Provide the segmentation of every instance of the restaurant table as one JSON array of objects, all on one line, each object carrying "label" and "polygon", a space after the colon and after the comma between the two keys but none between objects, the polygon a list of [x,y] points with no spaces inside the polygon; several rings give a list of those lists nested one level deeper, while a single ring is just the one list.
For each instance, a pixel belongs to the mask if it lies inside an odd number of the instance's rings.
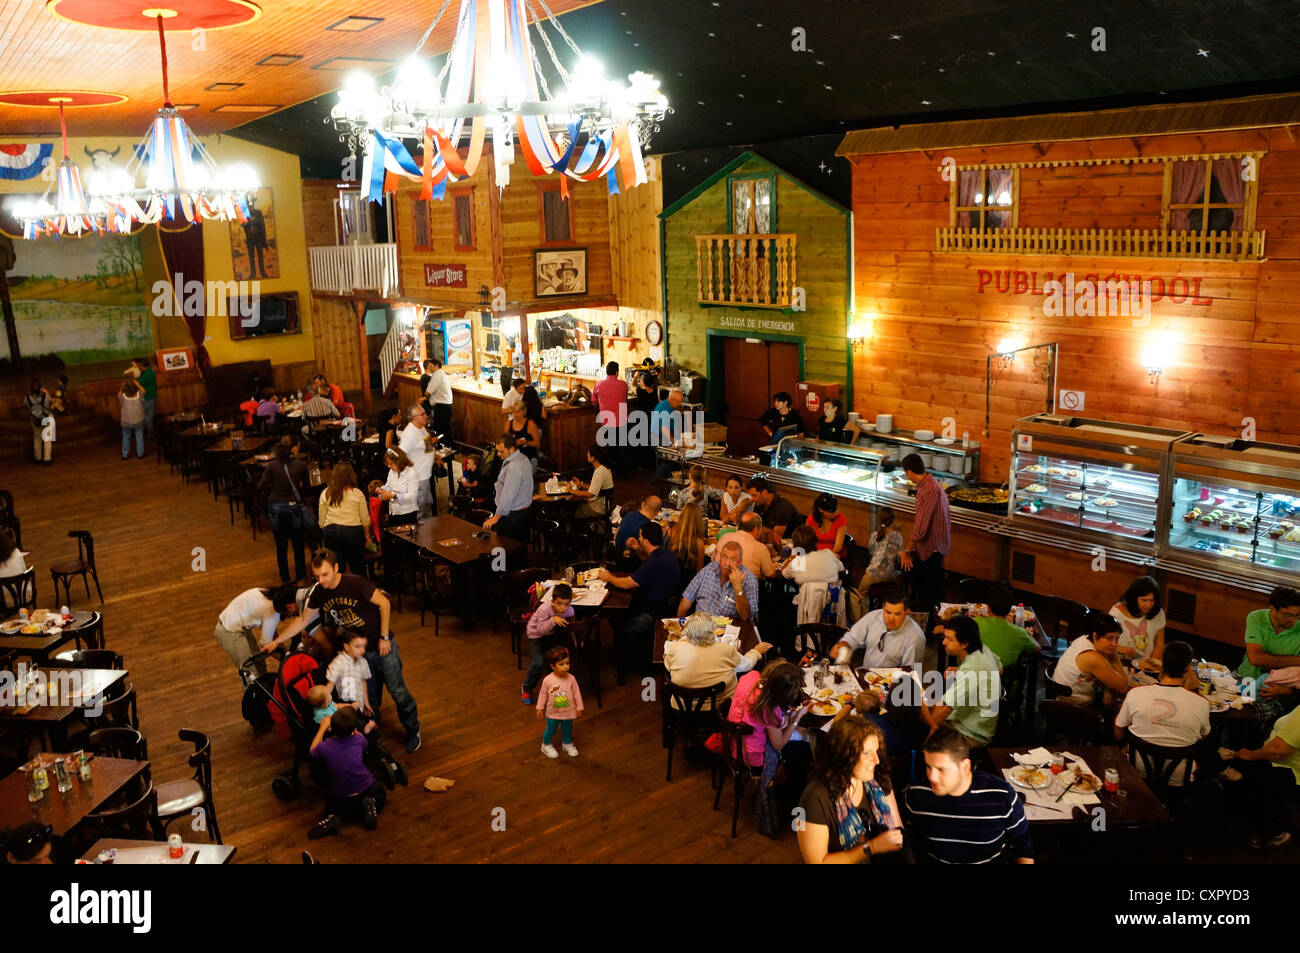
[{"label": "restaurant table", "polygon": [[93,707],[96,697],[102,698],[109,689],[127,677],[130,673],[124,670],[41,667],[38,671],[43,675],[48,699],[48,687],[52,682],[56,686],[70,682],[75,672],[79,680],[77,686],[78,697],[65,699],[69,704],[52,704],[48,702],[32,705],[25,712],[16,706],[0,706],[0,728],[17,733],[27,734],[40,733],[43,751],[54,747],[52,732],[58,732],[61,741],[64,724],[78,712]]},{"label": "restaurant table", "polygon": [[448,514],[443,514],[419,521],[414,534],[404,532],[409,526],[387,527],[385,533],[428,552],[450,564],[454,575],[460,576],[456,586],[458,614],[465,619],[469,615],[471,587],[468,580],[469,569],[481,560],[492,558],[499,549],[504,551],[509,562],[511,554],[525,548],[525,543],[490,530],[487,539],[476,538],[475,534],[483,531],[481,526]]},{"label": "restaurant table", "polygon": [[[1106,828],[1151,828],[1172,822],[1170,814],[1117,746],[1070,745],[1064,748],[1050,747],[1051,752],[1067,751],[1083,759],[1092,771],[1101,779],[1107,768],[1116,768],[1120,776],[1120,788],[1127,796],[1120,797],[1103,789],[1095,793],[1101,803],[1087,808],[1075,807],[1059,814],[1029,821],[1031,825],[1054,826],[1092,823],[1092,810],[1099,806],[1105,809]],[[1011,748],[989,748],[988,753],[1000,777],[1003,770],[1014,767],[1018,764],[1012,757],[1013,753],[1025,754],[1029,749],[1025,747]]]},{"label": "restaurant table", "polygon": [[[572,634],[576,648],[583,656],[588,665],[590,688],[595,693],[598,707],[603,707],[603,701],[599,674],[601,663],[601,624],[604,619],[609,618],[616,646],[621,646],[621,622],[615,619],[630,608],[634,590],[622,589],[606,584],[603,599],[597,604],[581,604],[583,588],[579,587],[575,594],[575,600],[571,605],[575,613],[575,621],[582,623],[574,627]],[[621,667],[619,684],[625,683],[625,675]],[[620,652],[618,656],[620,667],[625,663]],[[562,583],[563,579],[553,579],[551,584]]]},{"label": "restaurant table", "polygon": [[165,422],[170,424],[191,423],[200,420],[201,415],[195,411],[183,411],[169,415],[164,418]]},{"label": "restaurant table", "polygon": [[56,649],[75,639],[78,632],[90,629],[100,621],[100,613],[80,610],[71,612],[72,620],[60,628],[63,630],[57,634],[44,633],[31,635],[16,634],[12,635],[0,634],[0,652],[12,651],[31,658],[39,664],[43,664],[47,662]]},{"label": "restaurant table", "polygon": [[[195,844],[184,842],[182,858],[170,859],[168,844],[164,842],[129,839],[106,838],[98,840],[82,855],[81,860],[92,863],[100,852],[107,849],[117,850],[117,856],[112,863],[119,864],[221,865],[229,864],[237,850],[236,846],[205,843]],[[198,860],[192,860],[197,852]]]},{"label": "restaurant table", "polygon": [[71,790],[65,793],[58,792],[54,778],[50,777],[50,786],[39,801],[30,802],[27,797],[25,771],[15,771],[0,781],[0,829],[9,829],[30,821],[50,825],[55,836],[63,836],[78,825],[84,818],[109,800],[150,766],[150,762],[95,756],[91,759],[92,778],[89,783],[74,777]]}]

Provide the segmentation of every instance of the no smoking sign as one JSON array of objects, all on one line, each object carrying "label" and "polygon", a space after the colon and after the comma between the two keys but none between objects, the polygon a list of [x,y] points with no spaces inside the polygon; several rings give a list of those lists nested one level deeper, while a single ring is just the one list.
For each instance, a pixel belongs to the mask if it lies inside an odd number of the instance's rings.
[{"label": "no smoking sign", "polygon": [[1081,412],[1085,410],[1085,392],[1081,390],[1060,389],[1058,393],[1057,407],[1059,411],[1074,412]]}]

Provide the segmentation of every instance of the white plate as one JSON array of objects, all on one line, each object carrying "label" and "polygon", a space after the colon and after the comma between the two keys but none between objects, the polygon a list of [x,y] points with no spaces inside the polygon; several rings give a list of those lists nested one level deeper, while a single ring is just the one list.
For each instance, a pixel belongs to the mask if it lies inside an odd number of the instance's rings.
[{"label": "white plate", "polygon": [[[815,701],[808,713],[821,717],[831,717],[838,713],[843,707],[836,697],[828,699]],[[823,705],[834,709],[828,712],[824,710],[818,711]]]},{"label": "white plate", "polygon": [[930,430],[918,430],[913,433],[914,439],[927,442],[935,439],[935,432]]},{"label": "white plate", "polygon": [[1019,766],[1010,770],[1008,779],[1015,785],[1030,790],[1042,790],[1051,786],[1053,776],[1047,769],[1033,768],[1025,766]]},{"label": "white plate", "polygon": [[19,621],[10,621],[0,624],[0,634],[12,635],[18,633],[24,625],[29,624]]},{"label": "white plate", "polygon": [[956,441],[952,438],[944,437],[940,437],[933,440],[934,443],[941,446],[952,446]]}]

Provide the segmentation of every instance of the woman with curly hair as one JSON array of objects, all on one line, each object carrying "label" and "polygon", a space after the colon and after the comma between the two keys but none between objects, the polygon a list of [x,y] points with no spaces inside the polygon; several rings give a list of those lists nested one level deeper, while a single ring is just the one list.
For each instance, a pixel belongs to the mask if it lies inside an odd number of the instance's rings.
[{"label": "woman with curly hair", "polygon": [[904,862],[901,821],[889,774],[889,761],[883,731],[876,725],[855,714],[837,720],[818,749],[811,778],[799,801],[805,822],[798,836],[804,863],[871,863],[887,857]]},{"label": "woman with curly hair", "polygon": [[811,778],[800,801],[805,822],[797,837],[803,861],[808,864],[877,862],[885,857],[902,860],[903,840],[900,816],[890,779],[883,731],[876,725],[854,714],[836,721],[818,748]]}]

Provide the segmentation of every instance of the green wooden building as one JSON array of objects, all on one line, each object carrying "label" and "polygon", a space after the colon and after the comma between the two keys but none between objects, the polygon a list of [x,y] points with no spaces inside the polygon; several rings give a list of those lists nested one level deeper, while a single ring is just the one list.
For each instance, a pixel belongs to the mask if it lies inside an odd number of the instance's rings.
[{"label": "green wooden building", "polygon": [[[852,406],[848,318],[851,311],[851,211],[752,152],[744,152],[660,214],[663,293],[668,353],[677,364],[707,378],[709,416],[720,420],[727,405],[736,414],[737,363],[743,365],[745,377],[764,377],[763,354],[782,344],[797,346],[797,380],[840,382],[847,409]],[[773,357],[772,381],[787,381],[796,350],[786,346],[779,373]]]}]

